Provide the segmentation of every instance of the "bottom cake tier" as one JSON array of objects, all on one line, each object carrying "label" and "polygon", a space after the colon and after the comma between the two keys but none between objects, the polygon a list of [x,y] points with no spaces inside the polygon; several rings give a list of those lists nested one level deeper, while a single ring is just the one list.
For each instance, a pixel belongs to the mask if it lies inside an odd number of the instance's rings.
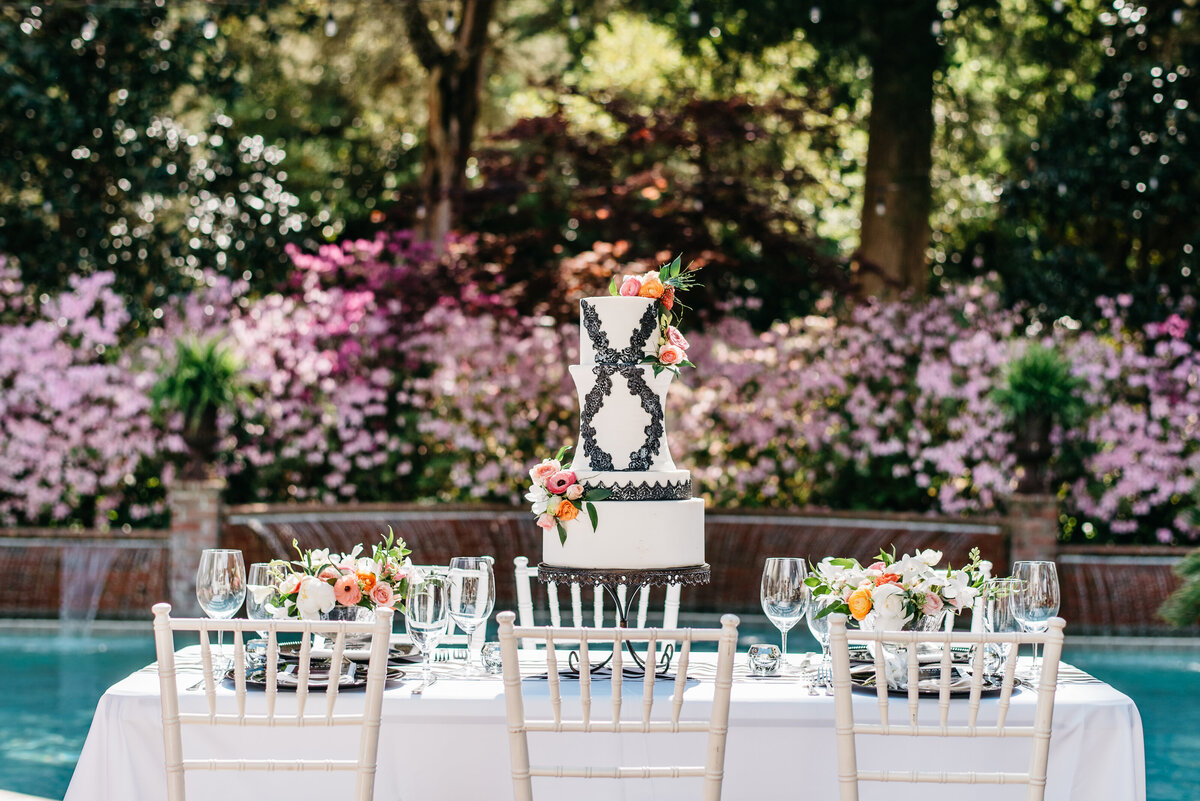
[{"label": "bottom cake tier", "polygon": [[567,540],[562,544],[556,529],[545,530],[543,538],[543,563],[556,566],[589,569],[656,569],[704,564],[704,501],[701,497],[684,500],[660,501],[603,501],[595,503],[599,523],[594,532],[586,513],[565,524]]}]

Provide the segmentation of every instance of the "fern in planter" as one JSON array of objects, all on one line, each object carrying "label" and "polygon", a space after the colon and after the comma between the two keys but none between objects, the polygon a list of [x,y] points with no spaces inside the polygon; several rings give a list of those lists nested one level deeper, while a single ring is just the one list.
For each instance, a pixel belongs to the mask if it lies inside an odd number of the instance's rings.
[{"label": "fern in planter", "polygon": [[1002,383],[990,395],[1005,412],[1012,425],[1018,462],[1025,471],[1020,488],[1025,491],[1046,491],[1048,487],[1047,465],[1051,455],[1050,434],[1055,422],[1067,428],[1077,425],[1086,414],[1086,405],[1078,393],[1084,383],[1081,378],[1072,374],[1067,360],[1054,348],[1034,343],[1007,365]]},{"label": "fern in planter", "polygon": [[217,415],[221,409],[236,409],[238,402],[249,397],[249,391],[242,379],[242,361],[232,349],[222,344],[219,337],[209,339],[183,338],[176,341],[174,360],[164,365],[150,393],[154,412],[161,418],[174,413],[181,414],[184,422],[183,437],[189,448],[191,458],[184,469],[184,478],[205,478],[210,476],[218,440]]}]

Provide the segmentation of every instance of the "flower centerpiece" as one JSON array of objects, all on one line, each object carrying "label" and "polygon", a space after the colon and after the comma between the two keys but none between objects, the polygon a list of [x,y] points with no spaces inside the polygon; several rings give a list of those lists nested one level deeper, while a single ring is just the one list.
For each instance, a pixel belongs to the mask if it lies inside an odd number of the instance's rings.
[{"label": "flower centerpiece", "polygon": [[969,552],[969,563],[958,569],[936,567],[942,559],[942,552],[930,549],[899,557],[881,551],[874,562],[864,568],[856,559],[827,557],[817,564],[806,581],[815,601],[822,604],[819,616],[842,612],[870,629],[891,631],[911,628],[923,618],[934,617],[940,621],[947,610],[957,613],[971,608],[985,581],[990,577],[991,563],[981,559],[978,547]]},{"label": "flower centerpiece", "polygon": [[610,489],[599,487],[586,490],[573,471],[563,469],[561,461],[571,446],[562,446],[552,459],[546,459],[529,470],[532,483],[525,499],[531,502],[533,514],[537,516],[537,524],[544,529],[556,528],[561,542],[565,543],[567,536],[563,523],[576,519],[583,508],[587,513],[594,532],[598,522],[598,514],[592,502],[606,499],[613,493]]},{"label": "flower centerpiece", "polygon": [[676,373],[679,366],[694,366],[687,358],[688,341],[673,323],[681,318],[683,310],[688,308],[677,295],[696,285],[695,270],[683,270],[680,256],[676,256],[672,261],[659,269],[643,275],[625,275],[619,283],[615,274],[610,282],[609,289],[610,295],[651,298],[657,301],[659,338],[657,356],[647,356],[642,363],[653,364],[656,377],[666,368]]},{"label": "flower centerpiece", "polygon": [[357,545],[349,553],[337,554],[325,549],[300,550],[296,539],[292,543],[299,556],[297,560],[274,560],[271,564],[275,579],[270,586],[250,590],[262,595],[254,600],[264,604],[274,617],[316,620],[328,616],[339,608],[362,608],[372,612],[379,607],[402,608],[409,579],[415,571],[408,556],[411,552],[389,527],[388,534],[366,554],[362,545]]}]

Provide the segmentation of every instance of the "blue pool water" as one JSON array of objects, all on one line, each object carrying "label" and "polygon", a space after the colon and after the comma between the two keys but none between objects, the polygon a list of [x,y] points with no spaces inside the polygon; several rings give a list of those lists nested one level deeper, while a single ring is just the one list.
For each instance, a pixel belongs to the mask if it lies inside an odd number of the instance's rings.
[{"label": "blue pool water", "polygon": [[[0,697],[0,789],[60,800],[65,792],[91,721],[96,703],[107,687],[155,658],[149,627],[143,634],[91,636],[0,632],[0,672],[7,690]],[[1200,728],[1195,723],[1196,704],[1200,697],[1200,646],[1165,649],[1107,650],[1069,646],[1063,658],[1117,687],[1134,699],[1141,713],[1145,733],[1148,801],[1200,801]],[[790,638],[789,651],[813,650],[815,644],[806,632],[797,632]],[[739,643],[742,651],[750,642],[767,638],[765,627],[749,624]],[[777,643],[777,634],[768,639]]]}]

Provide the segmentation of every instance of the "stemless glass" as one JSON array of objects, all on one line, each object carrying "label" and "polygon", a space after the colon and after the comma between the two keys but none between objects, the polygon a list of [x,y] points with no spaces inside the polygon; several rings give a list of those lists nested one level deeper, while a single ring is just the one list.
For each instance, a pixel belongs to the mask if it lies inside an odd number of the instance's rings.
[{"label": "stemless glass", "polygon": [[[1020,588],[1014,598],[1014,615],[1024,629],[1037,633],[1044,632],[1048,627],[1048,620],[1058,613],[1060,605],[1060,588],[1055,563],[1051,561],[1018,561],[1013,564],[1012,578],[1020,580]],[[1038,675],[1038,648],[1034,645],[1034,676]]]},{"label": "stemless glass", "polygon": [[765,614],[781,632],[782,646],[781,671],[788,667],[787,650],[787,634],[805,615],[808,604],[808,590],[804,582],[807,576],[807,568],[804,560],[799,558],[782,558],[774,557],[766,559],[762,576],[760,599]]},{"label": "stemless glass", "polygon": [[487,557],[455,557],[450,561],[448,574],[449,590],[449,614],[454,623],[468,636],[468,657],[464,672],[469,675],[482,672],[480,655],[482,650],[482,637],[477,638],[472,635],[481,625],[485,626],[495,604],[495,590],[492,560]]},{"label": "stemless glass", "polygon": [[[241,550],[207,549],[202,552],[196,580],[196,593],[199,604],[208,617],[214,619],[228,619],[233,617],[242,606],[246,593],[246,573]],[[218,630],[217,643],[217,660],[222,666],[216,672],[224,674],[223,633]]]},{"label": "stemless glass", "polygon": [[406,599],[405,622],[407,633],[424,658],[422,668],[423,684],[417,693],[435,682],[431,670],[432,653],[446,634],[449,621],[448,612],[448,597],[445,578],[430,574],[414,580],[410,584]]}]

